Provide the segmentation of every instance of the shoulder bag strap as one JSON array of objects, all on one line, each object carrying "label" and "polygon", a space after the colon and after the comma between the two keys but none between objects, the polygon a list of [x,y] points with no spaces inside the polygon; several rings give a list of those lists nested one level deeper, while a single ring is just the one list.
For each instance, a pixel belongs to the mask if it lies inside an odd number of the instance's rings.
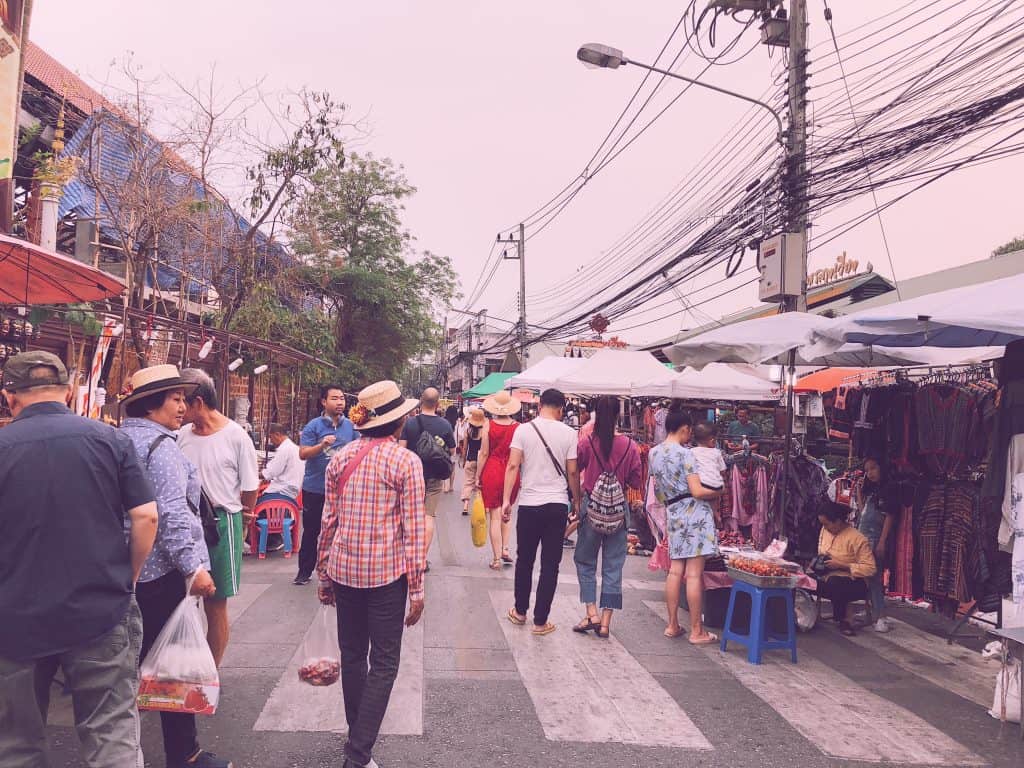
[{"label": "shoulder bag strap", "polygon": [[346,465],[338,482],[338,495],[340,496],[351,476],[368,454],[371,449],[387,438],[369,440]]},{"label": "shoulder bag strap", "polygon": [[170,439],[172,436],[162,433],[157,436],[149,446],[146,459],[146,467],[148,469],[152,456],[162,442],[166,439]]},{"label": "shoulder bag strap", "polygon": [[545,448],[560,477],[566,477],[566,473],[556,458],[535,422],[537,421],[531,421],[530,424],[539,437]]}]

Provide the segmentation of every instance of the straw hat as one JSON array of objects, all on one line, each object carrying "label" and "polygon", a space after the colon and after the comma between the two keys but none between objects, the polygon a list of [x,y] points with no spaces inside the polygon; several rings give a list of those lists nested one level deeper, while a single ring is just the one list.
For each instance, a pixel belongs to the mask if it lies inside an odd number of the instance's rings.
[{"label": "straw hat", "polygon": [[358,430],[372,429],[398,420],[419,406],[419,400],[405,398],[395,382],[386,380],[368,386],[359,393],[357,405],[350,409],[349,416]]},{"label": "straw hat", "polygon": [[121,399],[119,406],[123,408],[128,404],[151,394],[182,389],[189,395],[198,387],[198,383],[183,381],[176,366],[172,364],[161,364],[139,369],[130,379],[130,393]]},{"label": "straw hat", "polygon": [[469,411],[468,422],[472,427],[481,427],[485,425],[486,421],[486,417],[483,410],[479,408],[473,408]]},{"label": "straw hat", "polygon": [[496,393],[485,400],[483,404],[483,409],[492,415],[501,416],[511,416],[517,414],[521,409],[522,404],[517,400],[513,399],[509,392],[503,390]]}]

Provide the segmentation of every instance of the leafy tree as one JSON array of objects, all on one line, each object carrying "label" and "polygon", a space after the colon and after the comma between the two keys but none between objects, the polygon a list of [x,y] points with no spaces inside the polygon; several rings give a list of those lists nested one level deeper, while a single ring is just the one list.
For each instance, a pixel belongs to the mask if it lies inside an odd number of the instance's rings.
[{"label": "leafy tree", "polygon": [[992,256],[995,257],[1014,252],[1020,250],[1024,250],[1024,237],[1016,237],[992,251]]},{"label": "leafy tree", "polygon": [[388,160],[351,154],[345,167],[325,167],[315,174],[304,196],[297,203],[292,221],[293,246],[306,263],[287,272],[288,282],[299,294],[318,300],[333,330],[333,359],[341,371],[342,382],[353,387],[380,378],[399,378],[412,359],[436,348],[441,328],[432,318],[457,297],[457,278],[449,258],[426,251],[415,252],[413,238],[402,225],[403,201],[415,192],[401,169]]}]

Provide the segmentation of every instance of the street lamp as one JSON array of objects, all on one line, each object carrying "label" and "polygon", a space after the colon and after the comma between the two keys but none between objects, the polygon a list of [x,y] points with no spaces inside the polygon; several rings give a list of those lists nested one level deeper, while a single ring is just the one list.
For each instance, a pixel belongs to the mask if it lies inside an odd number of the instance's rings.
[{"label": "street lamp", "polygon": [[779,142],[784,144],[784,131],[782,119],[778,112],[766,103],[739,93],[683,76],[673,72],[631,60],[624,56],[623,51],[602,44],[590,43],[579,48],[577,52],[577,59],[589,67],[614,69],[629,64],[657,73],[674,78],[737,98],[759,106],[768,111],[777,122],[778,130],[777,138]]}]

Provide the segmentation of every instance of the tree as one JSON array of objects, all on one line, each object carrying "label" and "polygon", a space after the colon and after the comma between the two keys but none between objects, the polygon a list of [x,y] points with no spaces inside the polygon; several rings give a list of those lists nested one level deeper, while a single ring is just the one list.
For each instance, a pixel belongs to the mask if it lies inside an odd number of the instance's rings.
[{"label": "tree", "polygon": [[457,278],[449,258],[426,251],[415,251],[413,237],[402,226],[403,201],[415,192],[400,168],[389,160],[351,154],[345,167],[325,168],[315,175],[306,194],[297,202],[291,224],[295,252],[304,258],[304,264],[289,271],[289,283],[305,296],[315,298],[331,323],[334,341],[333,358],[341,371],[343,382],[353,386],[382,378],[399,378],[412,359],[436,349],[441,326],[432,319],[458,296]]},{"label": "tree", "polygon": [[996,257],[1024,249],[1024,237],[1016,237],[995,249],[992,253],[992,257]]}]

